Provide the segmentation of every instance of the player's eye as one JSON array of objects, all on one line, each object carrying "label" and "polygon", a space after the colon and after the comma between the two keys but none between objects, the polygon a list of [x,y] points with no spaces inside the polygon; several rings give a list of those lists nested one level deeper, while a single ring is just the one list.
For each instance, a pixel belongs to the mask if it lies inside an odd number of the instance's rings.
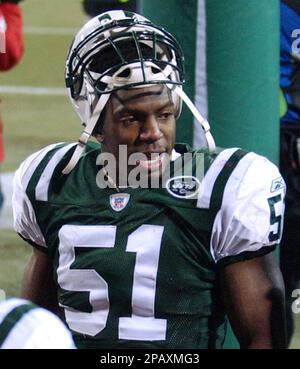
[{"label": "player's eye", "polygon": [[163,120],[167,120],[171,118],[174,114],[172,112],[168,111],[161,113],[158,115],[158,119]]},{"label": "player's eye", "polygon": [[138,117],[132,116],[126,116],[122,118],[121,117],[120,121],[125,127],[129,126],[133,124],[135,124],[139,122],[137,118]]}]

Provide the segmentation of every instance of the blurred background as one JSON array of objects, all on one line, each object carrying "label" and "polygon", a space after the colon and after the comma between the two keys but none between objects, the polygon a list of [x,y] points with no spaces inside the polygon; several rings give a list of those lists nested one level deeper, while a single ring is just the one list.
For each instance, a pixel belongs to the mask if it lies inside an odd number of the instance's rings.
[{"label": "blurred background", "polygon": [[21,240],[12,229],[10,195],[12,174],[29,154],[52,142],[76,141],[81,128],[79,120],[71,108],[64,85],[64,67],[67,51],[74,34],[88,18],[82,9],[82,0],[53,0],[49,1],[39,0],[30,0],[19,3],[23,11],[25,42],[25,54],[20,63],[10,71],[0,74],[0,94],[1,102],[0,107],[4,122],[5,160],[2,166],[2,180],[5,198],[4,208],[0,217],[0,273],[1,289],[5,290],[8,296],[19,296],[20,283],[23,272],[24,266],[31,252],[31,247]]},{"label": "blurred background", "polygon": [[[73,111],[66,93],[64,82],[64,67],[67,51],[75,33],[89,19],[83,9],[82,0],[27,0],[20,3],[23,11],[25,42],[25,54],[20,64],[9,72],[0,73],[0,108],[4,119],[5,160],[2,166],[2,180],[6,200],[0,218],[0,288],[6,291],[8,296],[18,296],[24,267],[32,249],[17,236],[12,227],[10,196],[12,174],[28,155],[51,143],[66,141],[76,141],[81,128],[79,119]],[[259,50],[260,54],[253,54],[251,47],[259,42],[248,29],[244,34],[239,33],[234,23],[229,31],[235,38],[233,44],[224,47],[223,41],[229,38],[224,25],[228,23],[228,13],[236,14],[235,9],[230,5],[227,14],[218,5],[218,0],[209,0],[206,10],[208,17],[207,28],[209,32],[206,56],[208,63],[207,77],[199,77],[195,65],[189,68],[189,74],[187,78],[187,91],[200,105],[204,105],[202,96],[198,96],[198,91],[202,90],[205,82],[209,96],[204,97],[208,102],[207,106],[201,109],[202,113],[209,116],[218,143],[222,146],[229,146],[233,140],[236,145],[257,151],[273,159],[278,156],[278,134],[266,120],[271,119],[279,124],[279,106],[278,102],[279,78],[279,60],[271,64],[264,56],[264,62],[256,65],[257,55],[267,54],[263,44]],[[193,14],[188,6],[196,0],[179,1],[175,0],[167,0],[168,4],[176,8],[184,7],[190,15],[186,20],[168,16],[169,8],[165,5],[161,11],[158,20],[157,1],[144,0],[143,7],[146,15],[153,14],[150,18],[159,23],[164,19],[166,28],[175,33],[180,42],[191,43],[196,39],[188,40],[188,35],[178,31],[187,25],[199,23],[199,14]],[[262,89],[261,95],[266,98],[265,86],[259,80],[255,86],[250,79],[255,80],[259,70],[267,75],[266,80],[273,83],[276,88],[270,89],[267,85],[271,98],[276,101],[271,107],[256,94],[257,90]],[[179,137],[185,141],[195,142],[196,133],[185,127],[180,128]],[[300,314],[296,314],[297,329],[290,347],[300,349]],[[272,38],[266,42],[272,48],[269,60],[279,51],[279,41],[277,46],[272,44]],[[188,63],[192,63],[189,53],[195,54],[195,48],[188,45],[185,51]],[[277,26],[272,23],[271,15],[258,8],[256,12],[270,18],[270,28]],[[243,95],[245,85],[252,85],[252,96]],[[277,0],[264,0],[258,3],[262,7],[273,2],[276,10]],[[264,124],[266,135],[258,135],[259,124]],[[256,18],[250,7],[241,14]],[[235,65],[228,56],[228,50],[231,56],[236,52]],[[239,17],[243,28],[248,19]],[[244,123],[244,133],[238,123],[241,118]],[[235,4],[239,5],[246,0],[235,0]],[[238,73],[247,75],[247,79],[240,78]],[[252,70],[250,77],[244,70]],[[200,87],[193,82],[200,79]],[[184,112],[183,119],[187,119],[188,112]],[[273,68],[278,68],[278,73],[272,73]],[[256,122],[257,126],[253,126],[247,122]],[[240,46],[235,45],[240,38]],[[246,130],[250,125],[253,131]],[[241,99],[247,104],[242,106]],[[234,2],[226,1],[229,5]],[[264,65],[271,66],[264,69]],[[274,133],[269,135],[268,130]],[[196,38],[195,31],[192,36]],[[229,129],[230,124],[234,129]],[[236,109],[240,105],[240,110]]]}]

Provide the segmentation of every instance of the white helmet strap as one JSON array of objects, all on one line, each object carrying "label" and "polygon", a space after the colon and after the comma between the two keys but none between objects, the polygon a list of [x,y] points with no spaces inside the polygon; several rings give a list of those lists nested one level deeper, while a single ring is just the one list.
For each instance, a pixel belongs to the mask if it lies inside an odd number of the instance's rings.
[{"label": "white helmet strap", "polygon": [[178,86],[170,85],[167,84],[168,88],[172,90],[183,100],[190,110],[198,123],[199,123],[204,131],[208,146],[209,152],[212,153],[215,151],[216,147],[215,142],[212,135],[210,130],[210,126],[207,120],[204,118],[202,116],[199,112],[196,107],[190,99],[183,90],[183,89]]},{"label": "white helmet strap", "polygon": [[69,174],[73,169],[76,165],[85,149],[85,147],[92,133],[105,106],[109,99],[111,94],[107,93],[108,94],[102,94],[93,111],[91,118],[87,124],[80,137],[78,143],[74,152],[69,162],[62,172],[64,174]]}]

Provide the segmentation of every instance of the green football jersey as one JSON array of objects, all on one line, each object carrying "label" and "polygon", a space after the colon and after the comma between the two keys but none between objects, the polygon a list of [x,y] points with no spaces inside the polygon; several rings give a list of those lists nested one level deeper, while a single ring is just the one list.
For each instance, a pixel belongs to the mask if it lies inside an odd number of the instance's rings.
[{"label": "green football jersey", "polygon": [[[53,260],[59,303],[64,309],[66,322],[73,333],[74,340],[79,348],[184,348],[193,349],[222,347],[225,333],[225,316],[218,284],[218,270],[222,265],[253,257],[271,251],[280,238],[283,208],[284,184],[276,167],[264,158],[253,153],[247,153],[237,148],[222,150],[212,156],[205,150],[196,151],[183,144],[176,145],[170,172],[170,178],[158,188],[122,188],[119,192],[113,188],[101,188],[97,185],[99,145],[90,143],[85,154],[70,175],[61,174],[76,146],[63,144],[53,145],[29,157],[15,174],[13,203],[15,230],[26,240],[47,253]],[[189,170],[189,175],[182,174],[179,164],[186,153],[190,154],[184,164]],[[202,174],[200,178],[195,174],[199,168]]]}]

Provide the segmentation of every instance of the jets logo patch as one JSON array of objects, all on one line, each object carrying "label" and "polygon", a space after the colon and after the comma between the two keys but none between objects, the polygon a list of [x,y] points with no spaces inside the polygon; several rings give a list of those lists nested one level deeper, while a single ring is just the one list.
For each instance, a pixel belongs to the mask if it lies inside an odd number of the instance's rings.
[{"label": "jets logo patch", "polygon": [[178,176],[172,178],[167,181],[166,186],[167,191],[173,196],[177,198],[188,199],[192,198],[196,198],[197,195],[199,191],[201,183],[200,183],[199,179],[193,176]]},{"label": "jets logo patch", "polygon": [[282,188],[285,188],[285,184],[283,178],[281,177],[279,177],[277,178],[272,181],[270,192],[272,193],[277,191]]},{"label": "jets logo patch", "polygon": [[130,198],[130,194],[124,193],[120,193],[116,194],[110,195],[110,204],[113,210],[117,212],[119,212],[123,210],[126,206],[128,203]]}]

